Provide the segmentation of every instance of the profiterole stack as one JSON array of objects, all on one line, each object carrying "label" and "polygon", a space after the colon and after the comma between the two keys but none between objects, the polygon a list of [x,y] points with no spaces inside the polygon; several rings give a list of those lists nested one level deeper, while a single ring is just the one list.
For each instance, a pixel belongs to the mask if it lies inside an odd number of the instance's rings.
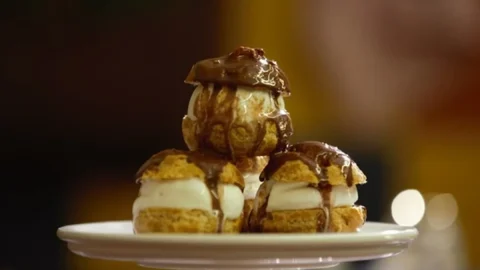
[{"label": "profiterole stack", "polygon": [[289,82],[284,73],[275,62],[266,58],[263,50],[241,47],[228,55],[222,57],[200,61],[193,66],[185,82],[195,85],[195,90],[191,97],[187,115],[183,118],[183,133],[185,141],[190,150],[209,149],[228,155],[233,159],[269,155],[274,151],[283,151],[287,144],[293,132],[290,116],[285,107],[283,98],[290,95]]},{"label": "profiterole stack", "polygon": [[193,65],[185,81],[195,87],[182,123],[182,132],[188,151],[172,149],[162,151],[152,156],[137,172],[137,182],[141,183],[140,193],[133,206],[133,217],[135,233],[233,233],[344,232],[352,232],[362,226],[366,218],[365,207],[354,205],[358,198],[356,185],[366,183],[366,177],[351,158],[337,148],[321,142],[304,142],[291,145],[289,140],[293,134],[292,120],[285,107],[284,98],[291,95],[288,79],[275,61],[267,59],[263,50],[245,47],[239,47],[228,55],[200,61]]}]

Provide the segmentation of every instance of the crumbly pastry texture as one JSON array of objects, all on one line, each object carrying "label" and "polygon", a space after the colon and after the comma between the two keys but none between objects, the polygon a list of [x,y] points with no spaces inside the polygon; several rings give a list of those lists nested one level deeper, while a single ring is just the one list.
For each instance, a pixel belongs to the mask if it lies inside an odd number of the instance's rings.
[{"label": "crumbly pastry texture", "polygon": [[259,231],[265,233],[314,233],[318,232],[318,227],[323,228],[328,225],[326,232],[355,232],[365,223],[367,214],[365,206],[353,206],[351,207],[336,207],[330,210],[330,217],[327,218],[325,210],[321,208],[314,209],[279,211],[268,212],[263,219],[258,219],[260,216],[252,216],[250,219],[250,231]]},{"label": "crumbly pastry texture", "polygon": [[[173,209],[171,208],[155,208],[151,207],[140,211],[137,216],[134,217],[134,229],[136,234],[143,233],[217,233],[217,227],[218,221],[217,217],[206,211],[200,210]],[[222,233],[240,233],[243,225],[243,213],[240,218],[233,220],[226,219],[223,225]]]},{"label": "crumbly pastry texture", "polygon": [[[192,153],[185,151],[176,151],[169,154],[165,154],[166,150],[159,153],[151,157],[149,161],[144,165],[144,169],[140,173],[138,180],[141,182],[148,181],[160,181],[181,180],[197,178],[207,182],[207,176],[204,170],[201,168],[194,162],[189,161],[189,157]],[[243,189],[245,185],[244,182],[243,177],[236,167],[232,163],[225,161],[221,172],[218,178],[219,183],[237,185]],[[217,167],[221,160],[214,160],[212,161]],[[161,157],[158,162],[154,159]],[[207,161],[204,162],[208,165]]]}]

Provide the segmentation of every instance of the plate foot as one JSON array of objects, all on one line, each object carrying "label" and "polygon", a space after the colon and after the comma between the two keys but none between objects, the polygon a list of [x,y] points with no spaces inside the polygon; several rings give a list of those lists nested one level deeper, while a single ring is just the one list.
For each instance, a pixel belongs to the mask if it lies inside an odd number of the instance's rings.
[{"label": "plate foot", "polygon": [[320,258],[315,260],[305,259],[301,260],[297,259],[283,259],[261,260],[228,261],[193,260],[188,260],[180,259],[176,260],[172,259],[168,260],[148,261],[138,262],[139,266],[147,268],[156,269],[183,270],[231,270],[292,270],[315,269],[325,269],[337,266],[340,263],[332,262],[328,262],[328,260],[322,261],[324,260]]}]

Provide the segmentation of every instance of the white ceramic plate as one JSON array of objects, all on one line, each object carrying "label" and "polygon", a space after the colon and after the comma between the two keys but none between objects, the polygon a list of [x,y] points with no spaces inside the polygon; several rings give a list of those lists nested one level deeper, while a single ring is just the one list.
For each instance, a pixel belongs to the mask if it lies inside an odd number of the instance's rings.
[{"label": "white ceramic plate", "polygon": [[298,234],[243,234],[239,235],[163,234],[133,235],[132,222],[126,221],[107,222],[72,225],[60,228],[57,233],[60,238],[68,243],[68,247],[73,253],[85,257],[118,261],[132,261],[146,267],[166,269],[310,269],[327,268],[345,262],[383,258],[393,256],[405,250],[416,237],[418,233],[415,228],[408,228],[390,224],[367,222],[358,233]]}]

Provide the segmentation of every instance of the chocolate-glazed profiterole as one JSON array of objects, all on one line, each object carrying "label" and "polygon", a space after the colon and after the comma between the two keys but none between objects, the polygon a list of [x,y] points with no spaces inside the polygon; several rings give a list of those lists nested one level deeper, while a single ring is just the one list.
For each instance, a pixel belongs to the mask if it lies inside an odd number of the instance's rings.
[{"label": "chocolate-glazed profiterole", "polygon": [[170,232],[226,233],[240,233],[243,223],[243,210],[244,200],[243,196],[244,182],[242,175],[234,165],[222,157],[209,153],[182,151],[173,149],[163,151],[151,157],[140,169],[137,174],[137,181],[142,184],[139,196],[133,205],[134,225],[135,233]]},{"label": "chocolate-glazed profiterole", "polygon": [[203,60],[193,66],[185,82],[196,85],[189,104],[188,112],[183,121],[182,128],[185,141],[190,150],[211,149],[219,153],[228,155],[234,160],[238,158],[260,156],[268,156],[273,152],[284,151],[293,132],[290,116],[285,107],[283,98],[290,95],[289,83],[284,73],[275,62],[266,58],[263,50],[244,47],[240,47],[233,52],[223,57]]},{"label": "chocolate-glazed profiterole", "polygon": [[264,182],[259,189],[249,223],[250,229],[259,232],[350,232],[355,231],[364,224],[366,217],[366,209],[362,206],[355,206],[358,196],[356,185],[366,183],[366,177],[353,160],[346,154],[335,147],[321,142],[303,142],[289,146],[287,152],[274,154],[259,179]]}]

